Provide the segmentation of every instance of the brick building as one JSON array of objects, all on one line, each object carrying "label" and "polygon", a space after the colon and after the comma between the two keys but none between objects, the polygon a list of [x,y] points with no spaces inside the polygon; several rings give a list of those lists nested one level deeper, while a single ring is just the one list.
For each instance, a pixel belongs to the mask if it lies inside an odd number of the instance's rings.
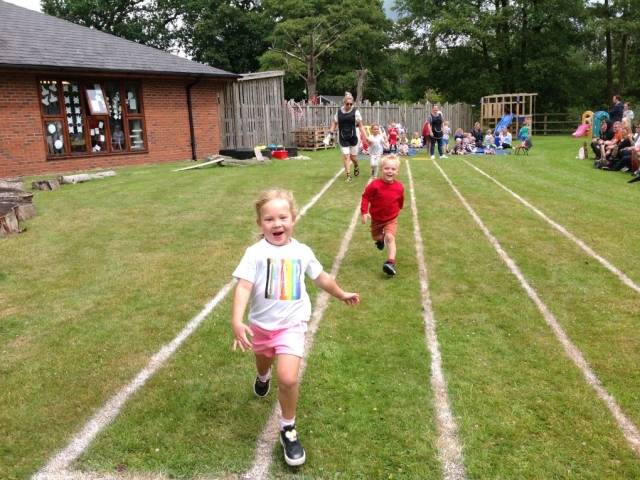
[{"label": "brick building", "polygon": [[68,172],[201,158],[220,149],[220,137],[218,111],[218,92],[224,82],[233,82],[239,76],[165,52],[8,3],[0,0],[0,178]]}]

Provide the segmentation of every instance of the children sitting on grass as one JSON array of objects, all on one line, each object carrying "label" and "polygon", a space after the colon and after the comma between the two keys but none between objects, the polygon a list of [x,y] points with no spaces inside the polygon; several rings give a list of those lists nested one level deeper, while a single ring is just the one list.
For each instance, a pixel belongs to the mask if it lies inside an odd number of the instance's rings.
[{"label": "children sitting on grass", "polygon": [[463,155],[467,153],[467,152],[461,138],[457,138],[456,137],[454,146],[452,150],[451,149],[451,154],[456,155]]},{"label": "children sitting on grass", "polygon": [[407,140],[406,135],[402,135],[398,149],[398,154],[404,156],[409,154],[409,146]]},{"label": "children sitting on grass", "polygon": [[418,132],[413,132],[413,137],[410,143],[410,147],[413,149],[422,148],[422,141]]}]

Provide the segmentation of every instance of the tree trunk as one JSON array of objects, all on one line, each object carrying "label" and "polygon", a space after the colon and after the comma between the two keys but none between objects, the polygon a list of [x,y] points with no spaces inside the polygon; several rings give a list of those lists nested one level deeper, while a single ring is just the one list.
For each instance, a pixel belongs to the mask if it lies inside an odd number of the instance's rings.
[{"label": "tree trunk", "polygon": [[25,181],[18,179],[6,179],[4,180],[0,180],[0,188],[8,188],[22,190],[24,191],[26,188]]},{"label": "tree trunk", "polygon": [[32,218],[36,216],[35,208],[32,202],[28,201],[20,200],[14,201],[0,201],[0,207],[4,207],[3,210],[8,210],[9,208],[13,208],[18,221],[23,221]]},{"label": "tree trunk", "polygon": [[20,233],[19,225],[18,220],[16,213],[17,207],[9,202],[0,202],[0,236],[8,236],[16,233]]},{"label": "tree trunk", "polygon": [[0,188],[0,201],[7,201],[22,200],[31,201],[34,195],[33,193],[13,188]]},{"label": "tree trunk", "polygon": [[628,35],[624,34],[621,41],[620,55],[619,66],[619,78],[617,92],[618,94],[622,94],[626,85],[627,58],[628,48]]},{"label": "tree trunk", "polygon": [[39,181],[33,181],[32,184],[32,188],[39,190],[54,190],[60,188],[60,184],[58,180],[41,180]]},{"label": "tree trunk", "polygon": [[606,80],[607,106],[613,96],[613,63],[612,40],[611,26],[610,24],[612,20],[609,5],[609,0],[604,0],[604,7],[606,18],[605,44],[606,60]]},{"label": "tree trunk", "polygon": [[362,69],[360,70],[356,70],[357,87],[356,92],[356,100],[355,98],[356,103],[361,104],[363,97],[363,93],[366,77],[368,73],[368,69]]},{"label": "tree trunk", "polygon": [[98,179],[115,176],[117,174],[113,171],[108,171],[95,174],[81,174],[65,176],[59,176],[57,181],[61,184],[71,184],[82,183],[88,181],[92,179]]}]

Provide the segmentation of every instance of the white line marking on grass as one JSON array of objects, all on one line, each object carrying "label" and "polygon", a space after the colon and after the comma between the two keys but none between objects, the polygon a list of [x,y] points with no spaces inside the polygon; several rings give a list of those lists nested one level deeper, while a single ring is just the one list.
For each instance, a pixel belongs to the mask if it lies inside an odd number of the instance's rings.
[{"label": "white line marking on grass", "polygon": [[640,457],[640,432],[634,423],[625,415],[613,396],[608,393],[579,350],[571,341],[554,316],[526,280],[515,263],[502,248],[498,241],[489,231],[482,221],[462,195],[456,188],[438,163],[434,163],[461,201],[502,259],[508,266],[511,271],[518,279],[523,288],[542,314],[546,322],[551,328],[562,345],[566,353],[583,374],[588,385],[592,387],[603,401],[613,415],[620,429],[633,451]]},{"label": "white line marking on grass", "polygon": [[477,167],[466,160],[462,160],[480,173],[488,178],[500,187],[509,193],[532,210],[556,229],[585,251],[590,256],[600,262],[606,268],[619,278],[622,282],[640,294],[640,287],[635,283],[621,271],[598,254],[577,237],[562,226],[552,220],[541,211],[517,194],[482,170]]},{"label": "white line marking on grass", "polygon": [[[250,470],[244,474],[242,478],[254,480],[267,478],[273,456],[273,451],[279,440],[280,423],[279,418],[281,414],[279,403],[277,403],[262,432],[258,441],[254,462]],[[323,290],[318,293],[313,313],[308,326],[308,331],[305,341],[305,352],[301,362],[299,373],[299,381],[301,381],[307,364],[307,357],[313,345],[314,337],[324,313],[329,303],[330,295]],[[345,256],[356,225],[360,217],[360,208],[359,204],[354,213],[349,226],[333,264],[330,274],[335,279]]]},{"label": "white line marking on grass", "polygon": [[[147,365],[135,378],[108,401],[82,428],[73,438],[67,447],[52,457],[44,467],[31,478],[35,480],[42,480],[54,478],[63,478],[76,475],[72,478],[77,478],[78,472],[72,472],[68,470],[71,465],[88,447],[100,432],[115,419],[130,396],[142,387],[151,376],[166,362],[177,349],[199,326],[219,302],[223,299],[236,283],[235,279],[223,287],[213,299],[207,303],[202,311],[188,323],[180,333],[168,344],[162,347],[150,360]],[[298,218],[302,217],[319,199],[341,174],[341,169],[300,212]],[[87,478],[95,478],[87,474]]]},{"label": "white line marking on grass", "polygon": [[418,218],[414,186],[409,162],[405,160],[408,172],[415,243],[421,288],[424,321],[427,344],[431,355],[431,385],[434,392],[434,396],[438,433],[437,447],[444,474],[444,480],[461,480],[467,477],[464,462],[463,448],[456,434],[457,426],[452,413],[442,366],[442,361],[437,337],[435,317],[430,296],[427,270],[424,258],[424,250]]}]

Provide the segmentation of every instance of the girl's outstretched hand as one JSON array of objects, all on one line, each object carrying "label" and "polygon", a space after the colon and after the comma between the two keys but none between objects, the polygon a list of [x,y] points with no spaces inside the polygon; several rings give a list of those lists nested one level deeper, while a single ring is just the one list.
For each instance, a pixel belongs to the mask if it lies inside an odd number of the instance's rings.
[{"label": "girl's outstretched hand", "polygon": [[341,300],[348,305],[358,305],[359,303],[359,295],[356,293],[344,292],[344,296]]},{"label": "girl's outstretched hand", "polygon": [[245,348],[248,350],[252,350],[252,346],[251,343],[247,337],[247,333],[250,336],[254,336],[249,326],[243,323],[233,324],[235,338],[234,341],[233,350],[235,351],[238,346],[242,352],[245,352]]}]

